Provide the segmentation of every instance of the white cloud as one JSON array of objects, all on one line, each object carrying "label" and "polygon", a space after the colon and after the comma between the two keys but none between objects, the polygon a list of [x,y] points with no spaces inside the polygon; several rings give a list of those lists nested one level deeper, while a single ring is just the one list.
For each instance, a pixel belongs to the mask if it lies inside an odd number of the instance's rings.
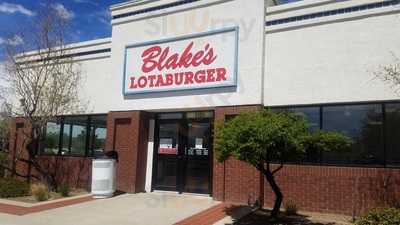
[{"label": "white cloud", "polygon": [[0,61],[0,75],[3,75],[5,72],[5,63]]},{"label": "white cloud", "polygon": [[86,4],[90,4],[96,6],[100,5],[97,3],[97,2],[89,0],[73,0],[74,2],[80,4],[81,3]]},{"label": "white cloud", "polygon": [[95,14],[96,18],[102,23],[106,25],[111,25],[111,14],[110,10],[106,9],[106,10],[101,11]]},{"label": "white cloud", "polygon": [[17,35],[13,36],[15,37],[10,38],[6,41],[7,43],[8,44],[14,46],[20,45],[24,43],[24,41],[21,36]]},{"label": "white cloud", "polygon": [[11,45],[14,46],[20,45],[24,43],[24,41],[21,36],[17,35],[16,35],[11,38],[5,39],[0,37],[0,45],[5,44]]},{"label": "white cloud", "polygon": [[4,2],[0,4],[0,12],[11,14],[14,13],[20,13],[29,16],[34,16],[35,14],[34,12],[30,10],[19,4],[16,4]]},{"label": "white cloud", "polygon": [[2,91],[2,90],[5,85],[4,86],[5,82],[6,70],[5,66],[5,62],[0,61],[0,91]]},{"label": "white cloud", "polygon": [[0,107],[8,100],[12,101],[12,91],[10,88],[10,83],[7,78],[7,73],[5,64],[4,60],[2,63],[0,60]]},{"label": "white cloud", "polygon": [[52,7],[57,13],[61,18],[66,19],[68,20],[73,18],[76,15],[73,12],[67,9],[60,3],[55,3],[57,4],[52,5]]}]

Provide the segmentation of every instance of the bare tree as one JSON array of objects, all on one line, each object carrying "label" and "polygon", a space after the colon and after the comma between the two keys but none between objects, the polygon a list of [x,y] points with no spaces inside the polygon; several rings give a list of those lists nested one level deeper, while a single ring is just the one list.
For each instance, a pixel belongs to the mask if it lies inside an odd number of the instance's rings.
[{"label": "bare tree", "polygon": [[8,146],[10,130],[11,114],[11,110],[9,106],[5,103],[4,102],[0,109],[0,151],[4,151],[4,152],[8,151]]},{"label": "bare tree", "polygon": [[1,108],[0,109],[0,178],[4,177],[7,171],[3,168],[8,165],[8,147],[10,131],[10,126],[11,116],[9,108],[7,104],[3,104]]},{"label": "bare tree", "polygon": [[[79,63],[74,60],[66,43],[66,38],[69,25],[69,19],[59,13],[49,3],[48,6],[37,14],[35,22],[30,26],[14,36],[18,39],[11,42],[7,43],[6,50],[7,59],[6,64],[6,81],[9,85],[13,102],[13,116],[19,117],[23,117],[25,126],[24,133],[24,146],[17,150],[14,160],[28,165],[28,173],[27,177],[29,182],[32,176],[31,169],[37,171],[50,187],[54,188],[57,184],[55,177],[51,175],[48,171],[42,168],[37,156],[38,151],[45,137],[45,129],[48,122],[55,119],[56,115],[70,114],[78,112],[82,110],[79,98],[79,87],[81,79],[81,75]],[[20,42],[17,46],[14,42],[19,40]]]},{"label": "bare tree", "polygon": [[392,87],[395,92],[400,95],[400,60],[396,55],[392,53],[394,60],[395,61],[391,64],[386,65],[382,66],[374,73],[377,78],[380,79]]}]

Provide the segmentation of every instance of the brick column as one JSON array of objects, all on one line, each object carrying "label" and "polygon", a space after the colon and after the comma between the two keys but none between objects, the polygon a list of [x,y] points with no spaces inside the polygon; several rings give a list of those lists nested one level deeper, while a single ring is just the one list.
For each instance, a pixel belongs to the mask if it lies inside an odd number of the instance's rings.
[{"label": "brick column", "polygon": [[[253,203],[260,196],[260,174],[256,169],[245,163],[234,159],[229,159],[223,163],[219,163],[214,156],[213,171],[213,197],[215,200],[239,203],[245,203],[249,202]],[[225,120],[226,116],[232,115],[236,115],[242,112],[258,110],[262,109],[262,105],[252,105],[248,106],[240,106],[218,107],[215,110],[215,124],[219,123]]]},{"label": "brick column", "polygon": [[10,162],[10,168],[14,168],[17,174],[24,176],[28,175],[28,168],[27,164],[14,159],[19,158],[28,159],[28,153],[25,149],[25,134],[29,134],[29,127],[25,127],[25,119],[18,117],[18,118],[14,118],[10,125],[9,151],[8,157]]},{"label": "brick column", "polygon": [[144,191],[145,185],[145,177],[147,150],[148,128],[148,113],[140,111],[130,111],[128,112],[109,112],[107,120],[107,132],[106,151],[116,150],[118,152],[119,160],[117,167],[117,190],[130,193],[135,193]]}]

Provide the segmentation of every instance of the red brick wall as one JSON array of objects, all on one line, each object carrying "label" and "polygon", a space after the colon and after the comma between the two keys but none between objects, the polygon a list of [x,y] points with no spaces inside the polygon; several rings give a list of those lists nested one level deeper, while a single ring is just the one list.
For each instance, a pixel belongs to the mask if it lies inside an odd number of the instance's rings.
[{"label": "red brick wall", "polygon": [[[54,173],[59,184],[68,183],[71,188],[82,188],[86,189],[90,192],[91,182],[92,158],[76,157],[68,157],[64,156],[60,157],[50,156],[40,156],[40,163],[43,170]],[[36,172],[33,173],[37,174]]]},{"label": "red brick wall", "polygon": [[[388,205],[392,205],[400,202],[400,170],[396,169],[372,168],[365,168],[293,165],[286,165],[277,175],[277,181],[282,189],[284,196],[284,202],[291,200],[302,210],[336,213],[340,213],[350,215],[358,215],[367,209],[373,207]],[[228,202],[244,204],[252,203],[260,196],[264,193],[264,203],[266,207],[271,207],[274,201],[274,196],[270,188],[268,183],[259,178],[263,178],[259,172],[247,164],[231,158],[224,163],[218,163],[214,158],[213,175],[213,198],[217,200],[224,200]],[[244,111],[253,110],[258,110],[262,106],[245,106],[241,107],[219,107],[215,109],[215,122],[223,121],[227,115],[233,115]],[[264,185],[263,189],[259,188]]]},{"label": "red brick wall", "polygon": [[24,140],[25,134],[23,133],[29,133],[29,129],[24,127],[24,119],[20,118],[16,118],[11,124],[10,133],[9,155],[10,167],[16,170],[16,172],[20,173],[22,175],[26,175],[27,173],[28,168],[26,164],[24,163],[19,163],[15,160],[14,159],[18,157],[24,158],[28,158],[28,155],[26,151],[24,151],[24,144],[25,146]]},{"label": "red brick wall", "polygon": [[[246,203],[249,201],[253,203],[259,195],[260,186],[259,183],[259,174],[257,170],[246,164],[235,159],[229,159],[223,163],[219,163],[214,156],[213,175],[213,198],[222,201],[224,200],[233,202]],[[227,115],[235,115],[241,112],[256,110],[260,110],[263,106],[255,105],[249,106],[225,107],[219,107],[215,108],[215,123],[217,124],[225,120]]]},{"label": "red brick wall", "polygon": [[[358,215],[369,208],[380,206],[392,206],[400,201],[400,170],[396,169],[372,168],[365,168],[314,166],[286,165],[277,175],[277,180],[285,196],[285,201],[292,200],[303,210],[339,213],[350,215]],[[265,184],[265,204],[271,206],[274,200],[273,194],[267,182]]]},{"label": "red brick wall", "polygon": [[[38,156],[40,166],[43,171],[48,171],[48,173],[55,176],[58,183],[68,183],[71,188],[83,188],[90,189],[91,181],[91,158],[75,157]],[[28,159],[28,154],[25,148],[26,142],[26,135],[29,135],[29,128],[22,118],[16,118],[11,125],[10,139],[10,143],[9,147],[11,164],[15,163],[16,172],[23,176],[28,176],[29,173],[28,164],[20,160],[16,161],[15,158],[22,159]],[[42,179],[41,174],[36,171],[32,167],[31,174],[37,178]],[[26,178],[18,177],[21,179],[28,179]],[[33,181],[37,181],[34,178]]]},{"label": "red brick wall", "polygon": [[[277,175],[277,181],[284,194],[284,201],[293,200],[301,210],[340,213],[351,215],[358,215],[368,208],[386,205],[391,205],[400,202],[400,170],[379,168],[362,168],[292,165],[286,165]],[[149,119],[151,114],[139,111],[129,112],[112,112],[108,115],[106,151],[116,149],[119,154],[119,161],[117,171],[117,186],[120,191],[135,193],[143,191],[145,184],[145,176]],[[265,206],[271,206],[274,198],[269,186],[258,171],[247,164],[231,158],[224,163],[218,163],[214,156],[213,175],[213,188],[212,192],[214,199],[243,204],[252,203],[264,193],[264,199]],[[57,157],[41,156],[43,167],[56,172],[58,181],[68,181],[72,187],[90,187],[91,175],[91,159],[75,157]],[[227,115],[234,115],[244,111],[259,110],[262,106],[243,106],[239,107],[216,107],[215,112],[215,123],[223,121]],[[17,119],[12,125],[12,131],[10,145],[10,150],[17,149],[23,145],[23,128],[16,130],[16,123],[22,123],[22,119]],[[18,173],[27,174],[26,164],[19,162],[17,166]]]},{"label": "red brick wall", "polygon": [[124,192],[134,193],[144,191],[144,179],[143,173],[145,172],[147,151],[147,132],[148,120],[145,112],[135,111],[131,111],[129,112],[109,112],[107,120],[107,134],[106,149],[107,151],[116,150],[119,156],[119,161],[117,165],[117,189]]},{"label": "red brick wall", "polygon": [[[145,187],[145,179],[147,150],[148,128],[150,114],[138,111],[133,111],[129,112],[112,112],[108,114],[107,121],[107,132],[106,151],[117,150],[119,155],[119,161],[117,165],[117,189],[121,191],[134,193],[144,191]],[[78,157],[72,157],[38,156],[40,160],[40,164],[43,169],[55,175],[59,183],[64,182],[68,182],[72,188],[85,188],[90,189],[91,181],[91,164],[92,158]],[[17,129],[17,124],[22,124],[24,120],[17,117],[11,126],[11,133],[9,149],[11,158],[15,157],[16,153],[21,152],[21,156],[26,159],[28,156],[24,144],[24,137],[23,130],[28,134],[30,129],[26,127]],[[16,164],[16,169],[18,173],[25,176],[28,175],[28,168],[26,163],[18,161]],[[32,174],[38,176],[37,171],[32,171]]]}]

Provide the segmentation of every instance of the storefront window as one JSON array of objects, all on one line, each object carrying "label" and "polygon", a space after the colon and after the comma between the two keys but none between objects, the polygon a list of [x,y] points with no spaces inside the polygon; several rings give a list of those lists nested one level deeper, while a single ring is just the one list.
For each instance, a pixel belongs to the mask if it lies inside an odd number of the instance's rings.
[{"label": "storefront window", "polygon": [[323,130],[332,131],[337,131],[353,139],[352,151],[335,153],[333,152],[327,152],[323,153],[322,162],[329,164],[356,164],[383,165],[384,160],[382,131],[383,127],[382,109],[381,105],[348,105],[344,106],[327,106],[322,108],[323,112],[322,116],[323,122],[322,124]]},{"label": "storefront window", "polygon": [[[42,154],[58,154],[59,149],[61,149],[61,155],[68,156],[68,155],[79,156],[85,156],[103,152],[105,146],[106,134],[106,115],[100,115],[98,116],[74,116],[60,117],[58,122],[49,122],[46,127],[46,132],[45,145],[42,150]],[[59,143],[60,135],[61,133],[61,143]],[[90,128],[89,132],[86,130]]]},{"label": "storefront window", "polygon": [[46,131],[45,146],[43,150],[44,155],[45,154],[54,155],[58,154],[59,148],[59,142],[61,125],[60,121],[56,121],[52,122],[48,122],[46,127]]},{"label": "storefront window", "polygon": [[386,164],[389,166],[400,166],[400,104],[399,103],[395,104],[385,104],[385,119],[386,148]]},{"label": "storefront window", "polygon": [[[310,131],[316,131],[320,129],[321,127],[320,111],[320,107],[293,107],[291,108],[279,108],[273,109],[273,111],[278,112],[291,112],[303,117],[307,120],[309,127]],[[304,157],[301,161],[303,163],[319,163],[321,159],[321,153],[319,152],[306,152],[305,156]]]},{"label": "storefront window", "polygon": [[307,120],[309,127],[310,130],[313,131],[319,130],[321,126],[320,125],[320,108],[318,107],[292,107],[294,108],[290,108],[283,110],[279,110],[281,111],[285,111],[292,112],[298,115],[302,116]]},{"label": "storefront window", "polygon": [[[318,107],[296,107],[289,110],[294,113],[303,117],[307,120],[309,126],[309,130],[313,132],[321,129],[321,125],[320,112],[320,108]],[[303,163],[319,163],[321,160],[321,152],[315,152],[307,151],[303,159],[302,160]]]},{"label": "storefront window", "polygon": [[90,145],[91,154],[96,155],[100,154],[104,151],[106,139],[107,129],[107,125],[106,116],[94,116],[92,117],[91,118],[91,125],[90,129],[91,133],[90,136],[90,140],[89,147]]},{"label": "storefront window", "polygon": [[[382,103],[380,104],[369,104],[339,105],[327,106],[321,105],[302,107],[285,107],[273,108],[272,110],[276,112],[293,112],[297,114],[302,115],[309,121],[311,130],[314,131],[320,128],[327,131],[336,131],[342,133],[352,139],[353,143],[350,151],[338,152],[308,153],[302,162],[335,165],[351,165],[388,166],[400,166],[400,103]],[[385,106],[385,117],[383,111],[383,106]]]},{"label": "storefront window", "polygon": [[64,123],[63,127],[62,142],[61,155],[69,155],[70,143],[71,145],[70,140],[72,128],[71,130],[71,124],[65,123]]},{"label": "storefront window", "polygon": [[70,117],[72,118],[65,120],[71,124],[71,128],[72,130],[70,138],[70,153],[71,155],[84,156],[86,152],[86,145],[88,118],[86,117]]}]

